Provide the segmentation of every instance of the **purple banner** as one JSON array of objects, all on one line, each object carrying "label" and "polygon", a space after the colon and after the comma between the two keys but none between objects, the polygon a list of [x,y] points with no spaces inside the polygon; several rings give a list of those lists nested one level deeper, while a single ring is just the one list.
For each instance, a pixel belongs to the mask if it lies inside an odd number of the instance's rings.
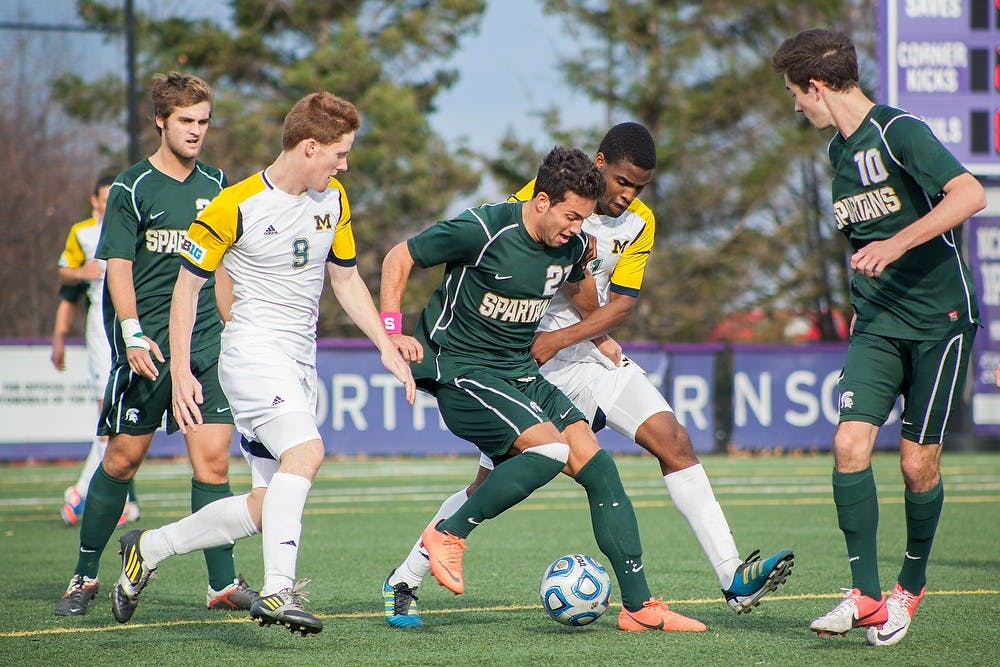
[{"label": "purple banner", "polygon": [[995,385],[994,372],[1000,362],[1000,217],[974,217],[967,224],[969,261],[975,282],[984,327],[977,334],[970,367],[972,379],[972,416],[974,433],[981,435],[1000,435],[1000,389]]},{"label": "purple banner", "polygon": [[[846,352],[846,344],[817,344],[798,347],[738,345],[733,347],[733,421],[732,442],[737,448],[758,449],[781,447],[785,449],[808,448],[827,449],[831,447],[839,413],[838,381]],[[876,441],[877,446],[898,446],[901,431],[898,401]]]}]

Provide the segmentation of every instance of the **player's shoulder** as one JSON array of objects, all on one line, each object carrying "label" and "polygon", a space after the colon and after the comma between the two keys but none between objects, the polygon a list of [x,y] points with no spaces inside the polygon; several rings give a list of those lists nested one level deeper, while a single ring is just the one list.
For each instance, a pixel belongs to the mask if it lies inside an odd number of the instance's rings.
[{"label": "player's shoulder", "polygon": [[133,189],[137,183],[150,178],[158,173],[153,167],[148,158],[145,158],[127,168],[117,175],[114,180],[110,190],[109,197],[113,194],[116,188],[124,187],[129,190]]},{"label": "player's shoulder", "polygon": [[226,180],[224,172],[219,168],[196,160],[195,165],[195,171],[199,176],[217,185],[221,191],[226,185]]},{"label": "player's shoulder", "polygon": [[273,187],[265,179],[262,172],[257,172],[244,179],[223,189],[213,202],[213,206],[220,205],[235,207],[260,194],[272,191]]},{"label": "player's shoulder", "polygon": [[906,132],[928,132],[929,128],[922,118],[905,110],[885,105],[875,105],[868,116],[870,120],[879,130],[883,134]]},{"label": "player's shoulder", "polygon": [[514,227],[520,224],[522,219],[521,212],[523,203],[519,201],[508,202],[508,201],[483,204],[479,206],[466,209],[455,218],[459,220],[466,220],[475,223],[491,234],[508,227]]},{"label": "player's shoulder", "polygon": [[69,236],[77,236],[80,232],[98,225],[98,220],[92,216],[88,218],[74,223],[70,226]]},{"label": "player's shoulder", "polygon": [[638,217],[647,224],[651,226],[655,225],[655,216],[651,208],[638,198],[635,198],[630,204],[626,211],[628,213]]}]

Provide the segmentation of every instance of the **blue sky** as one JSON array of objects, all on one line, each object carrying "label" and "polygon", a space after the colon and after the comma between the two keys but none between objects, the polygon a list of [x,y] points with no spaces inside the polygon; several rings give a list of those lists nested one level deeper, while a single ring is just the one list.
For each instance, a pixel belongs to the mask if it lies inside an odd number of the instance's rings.
[{"label": "blue sky", "polygon": [[[602,124],[604,111],[564,85],[556,64],[559,59],[574,56],[575,45],[563,27],[562,19],[543,16],[538,0],[490,0],[478,34],[465,35],[450,65],[460,71],[457,84],[437,99],[438,111],[429,119],[434,129],[454,147],[462,143],[483,153],[492,153],[508,128],[515,128],[519,136],[544,150],[547,140],[539,120],[533,113],[561,103],[563,123],[571,129]],[[48,76],[66,67],[65,62],[45,58],[51,52],[78,62],[91,62],[96,48],[110,67],[123,67],[124,57],[119,46],[103,46],[99,35],[80,33],[21,33],[0,30],[0,68],[13,76]],[[75,23],[75,0],[0,0],[0,22],[21,20],[42,23]],[[197,16],[222,4],[222,0],[135,0],[137,9],[145,10],[154,5],[159,13],[193,11]],[[27,53],[17,50],[18,39],[29,39]]]}]

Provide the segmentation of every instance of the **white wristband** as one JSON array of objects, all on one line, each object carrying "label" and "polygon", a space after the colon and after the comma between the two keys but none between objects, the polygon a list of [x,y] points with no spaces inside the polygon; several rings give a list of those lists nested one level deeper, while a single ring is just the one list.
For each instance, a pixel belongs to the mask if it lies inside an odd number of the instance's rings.
[{"label": "white wristband", "polygon": [[138,348],[150,350],[150,344],[144,339],[142,330],[139,321],[134,318],[122,320],[120,324],[126,348]]}]

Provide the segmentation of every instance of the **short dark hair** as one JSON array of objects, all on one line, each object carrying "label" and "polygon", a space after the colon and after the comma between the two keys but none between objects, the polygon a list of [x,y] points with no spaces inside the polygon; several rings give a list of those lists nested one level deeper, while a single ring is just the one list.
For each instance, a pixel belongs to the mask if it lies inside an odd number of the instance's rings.
[{"label": "short dark hair", "polygon": [[641,169],[652,170],[656,165],[656,152],[654,140],[648,129],[644,126],[635,122],[622,122],[609,129],[599,145],[598,152],[602,154],[607,164],[616,164],[625,161]]},{"label": "short dark hair", "polygon": [[572,192],[583,198],[596,201],[603,195],[605,188],[605,179],[590,157],[578,149],[561,146],[556,146],[546,156],[538,168],[533,196],[537,196],[538,192],[545,192],[549,197],[552,204],[556,204],[564,200],[567,192]]},{"label": "short dark hair", "polygon": [[110,187],[114,183],[115,175],[110,173],[105,173],[97,178],[93,191],[93,193],[96,197],[102,187]]},{"label": "short dark hair", "polygon": [[775,72],[785,74],[790,82],[803,90],[808,89],[810,80],[820,80],[835,91],[845,91],[859,85],[859,72],[856,50],[850,39],[846,34],[825,29],[807,29],[784,41],[775,52],[771,62],[772,68]]}]

